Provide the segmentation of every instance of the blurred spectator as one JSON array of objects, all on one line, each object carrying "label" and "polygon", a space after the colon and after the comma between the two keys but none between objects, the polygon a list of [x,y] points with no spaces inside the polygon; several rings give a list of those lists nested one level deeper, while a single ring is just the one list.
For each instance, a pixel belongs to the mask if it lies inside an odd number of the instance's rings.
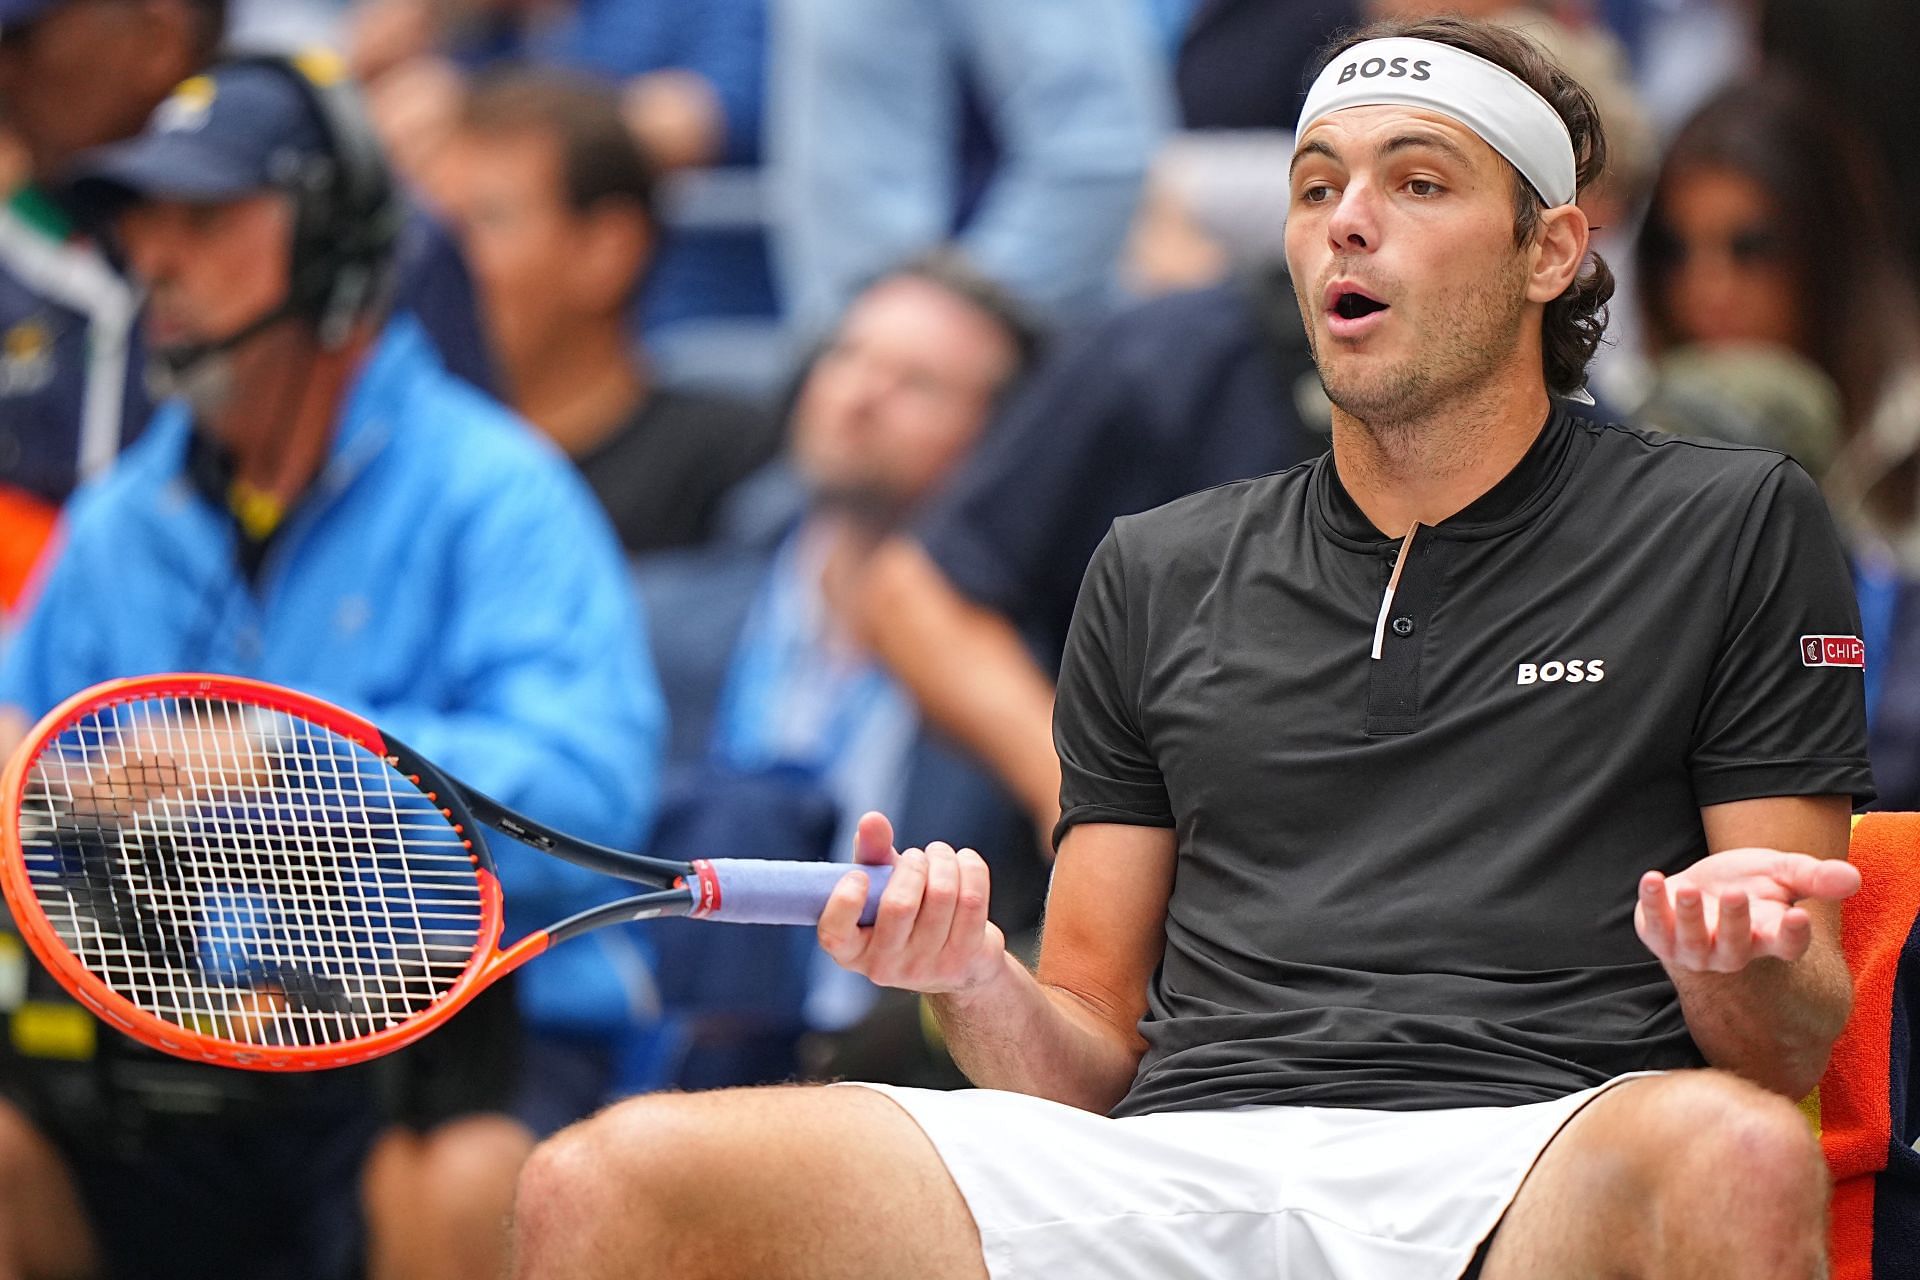
[{"label": "blurred spectator", "polygon": [[1180,133],[1167,140],[1154,158],[1139,211],[1130,235],[1121,280],[1131,295],[1144,298],[1175,290],[1204,288],[1278,259],[1283,251],[1287,190],[1287,169],[1292,149],[1292,132],[1247,129]]},{"label": "blurred spectator", "polygon": [[[1032,925],[1043,890],[1020,809],[979,772],[924,729],[912,703],[871,655],[850,605],[874,546],[918,511],[976,447],[994,407],[1033,361],[1039,334],[1011,296],[951,255],[941,253],[892,269],[859,295],[794,395],[789,456],[738,496],[756,509],[755,534],[740,543],[751,573],[670,578],[643,563],[642,577],[655,633],[690,629],[702,639],[697,649],[661,638],[662,674],[671,701],[687,679],[715,691],[714,703],[687,716],[708,726],[702,762],[667,801],[675,819],[728,846],[760,848],[781,844],[824,797],[839,829],[820,843],[830,857],[850,858],[854,824],[867,809],[889,806],[901,814],[901,830],[927,840],[944,830],[994,857],[996,917],[1014,928]],[[839,1031],[862,1017],[876,994],[868,984],[833,965],[803,936],[797,940],[815,975],[805,1008],[788,1012],[785,1061],[772,1075],[790,1074],[798,1018],[816,1030]],[[795,962],[795,949],[772,939],[755,939],[771,948],[754,961],[769,971],[736,975],[736,982],[772,987]],[[919,1043],[916,1003],[909,998],[888,1012]],[[692,669],[706,663],[721,667],[717,681]],[[891,1070],[909,1071],[910,1053],[891,1060]],[[870,1044],[875,1034],[862,1027],[849,1040]],[[731,620],[722,635],[713,630],[716,616]]]},{"label": "blurred spectator", "polygon": [[[12,610],[54,527],[58,512],[51,499],[12,484],[0,484],[0,616]],[[30,178],[30,158],[17,137],[0,124],[0,245],[14,232],[9,202]],[[37,359],[44,345],[13,334],[18,322],[0,338],[0,405],[5,405],[10,394],[6,387],[17,380],[29,384],[50,372]],[[0,434],[0,455],[18,447],[18,439]],[[0,295],[17,285],[0,270]],[[18,302],[0,301],[0,314],[18,310]]]},{"label": "blurred spectator", "polygon": [[632,301],[644,283],[659,238],[652,173],[638,144],[622,122],[617,95],[603,84],[558,72],[512,71],[481,77],[468,98],[446,181],[450,208],[473,270],[501,360],[508,401],[572,457],[605,506],[629,554],[703,541],[710,535],[722,494],[774,454],[779,438],[771,416],[728,399],[657,386],[627,322]]},{"label": "blurred spectator", "polygon": [[350,0],[228,0],[230,37],[235,47],[251,50],[293,50],[318,47],[339,51],[343,42]]},{"label": "blurred spectator", "polygon": [[1887,212],[1909,270],[1920,268],[1920,133],[1913,125],[1920,116],[1920,78],[1914,74],[1915,57],[1920,54],[1920,7],[1911,0],[1757,0],[1760,17],[1760,47],[1767,64],[1790,69],[1869,142],[1894,195]]},{"label": "blurred spectator", "polygon": [[30,179],[31,169],[30,158],[20,138],[0,120],[0,200],[9,197]]},{"label": "blurred spectator", "polygon": [[1206,0],[1141,0],[1151,28],[1161,46],[1171,58],[1176,52],[1197,11]]},{"label": "blurred spectator", "polygon": [[[620,84],[625,117],[654,163],[664,169],[751,162],[758,156],[765,55],[764,0],[702,0],[697,4],[651,4],[620,0],[368,0],[356,15],[351,54],[356,72],[373,81],[416,59],[449,56],[468,69],[503,61],[527,61],[584,70]],[[455,120],[448,114],[442,122],[449,133]]]},{"label": "blurred spectator", "polygon": [[1001,413],[986,441],[909,532],[892,536],[875,556],[861,593],[861,618],[872,645],[919,704],[922,715],[988,764],[1021,802],[1038,831],[1049,832],[1057,815],[1058,766],[1051,739],[1052,680],[1087,561],[1115,516],[1145,510],[1197,489],[1291,465],[1326,449],[1327,405],[1308,352],[1296,297],[1282,267],[1272,265],[1214,288],[1176,293],[1121,313],[1052,354]]},{"label": "blurred spectator", "polygon": [[120,14],[115,7],[58,0],[0,0],[0,118],[6,119],[13,154],[26,162],[0,211],[0,533],[8,552],[0,573],[0,601],[11,609],[39,556],[59,505],[81,479],[100,473],[136,433],[148,406],[139,382],[132,293],[95,246],[77,234],[69,215],[51,198],[48,185],[77,150],[135,132],[153,106],[217,44],[220,35],[212,4],[181,0]]},{"label": "blurred spectator", "polygon": [[782,538],[743,629],[717,719],[714,748],[720,762],[736,771],[795,765],[817,775],[840,802],[845,836],[835,847],[850,857],[852,827],[862,812],[898,800],[904,752],[917,727],[912,708],[870,656],[848,611],[848,596],[878,540],[914,516],[974,450],[995,406],[1033,362],[1039,334],[1011,297],[956,259],[935,255],[890,271],[860,295],[810,369],[794,402],[789,466],[804,495],[804,511]]},{"label": "blurred spectator", "polygon": [[[460,113],[466,75],[490,64],[524,62],[582,71],[619,87],[624,118],[658,170],[676,172],[712,166],[753,166],[759,161],[766,50],[766,0],[674,0],[374,0],[362,8],[352,44],[356,69],[369,83],[377,121],[401,168],[435,196]],[[727,319],[757,319],[767,328],[776,309],[763,232],[755,210],[680,228],[663,244],[641,305],[645,328],[656,337],[673,328],[710,329]]]},{"label": "blurred spectator", "polygon": [[[1743,346],[1777,349],[1808,361],[1831,381],[1840,398],[1842,436],[1863,465],[1875,451],[1873,423],[1901,379],[1914,376],[1920,357],[1920,313],[1887,227],[1881,189],[1869,156],[1839,120],[1789,74],[1773,73],[1716,94],[1678,133],[1665,156],[1636,250],[1647,346],[1656,362],[1686,348]],[[1835,228],[1845,228],[1845,253],[1833,252]],[[1823,451],[1831,457],[1841,442],[1833,440]]]},{"label": "blurred spectator", "polygon": [[1595,6],[1608,25],[1624,41],[1633,63],[1640,96],[1661,137],[1670,137],[1707,99],[1738,77],[1750,72],[1756,59],[1754,20],[1757,4],[1752,0],[1599,0]]},{"label": "blurred spectator", "polygon": [[[1920,807],[1920,426],[1920,305],[1885,211],[1884,182],[1867,150],[1831,109],[1789,73],[1777,71],[1716,94],[1677,135],[1664,162],[1638,247],[1647,338],[1662,372],[1649,413],[1664,426],[1742,439],[1792,451],[1820,476],[1852,548],[1866,645],[1870,746],[1882,806]],[[1729,390],[1718,412],[1685,413],[1715,397],[1717,384]]]},{"label": "blurred spectator", "polygon": [[1140,4],[1099,0],[933,0],[774,0],[769,150],[781,277],[791,327],[805,339],[824,332],[860,287],[886,266],[951,239],[977,268],[1055,319],[1087,317],[1109,302],[1114,272],[1147,165],[1169,117],[1168,73]]},{"label": "blurred spectator", "polygon": [[[115,266],[78,226],[62,198],[60,182],[78,152],[134,134],[175,85],[211,60],[224,35],[224,0],[145,0],[138,4],[104,4],[88,0],[0,0],[0,116],[29,159],[29,179],[0,210],[0,488],[0,527],[12,559],[31,564],[34,536],[79,480],[99,473],[137,431],[149,412],[133,298]],[[417,219],[403,236],[397,291],[401,307],[420,316],[452,370],[484,387],[489,379],[488,360],[463,269],[446,240],[424,219]],[[0,576],[0,598],[10,599],[19,584],[18,574]]]},{"label": "blurred spectator", "polygon": [[1660,379],[1652,395],[1635,414],[1638,422],[1670,433],[1696,435],[1779,450],[1793,456],[1811,475],[1825,475],[1841,448],[1845,420],[1837,387],[1817,365],[1794,351],[1767,343],[1732,342],[1683,346],[1670,352],[1660,361]]},{"label": "blurred spectator", "polygon": [[1337,31],[1365,21],[1362,0],[1198,0],[1178,48],[1176,82],[1181,127],[1192,130],[1293,130],[1319,52]]},{"label": "blurred spectator", "polygon": [[[518,421],[442,369],[414,319],[386,319],[382,306],[401,210],[365,123],[326,63],[238,60],[183,83],[140,137],[92,156],[75,191],[112,222],[147,296],[155,370],[175,393],[119,467],[75,497],[60,550],[0,671],[11,734],[75,690],[110,677],[163,670],[217,670],[292,684],[362,712],[476,786],[591,839],[630,845],[643,839],[655,799],[661,710],[613,535],[579,478]],[[76,1063],[15,1057],[5,1074],[7,1166],[50,1188],[75,1187],[55,1215],[27,1221],[11,1200],[0,1240],[62,1248],[57,1274],[81,1274],[96,1249],[109,1276],[343,1277],[355,1272],[356,1173],[389,1113],[403,1126],[378,1141],[367,1176],[379,1276],[477,1276],[497,1270],[513,1173],[534,1139],[599,1102],[612,1040],[627,1033],[644,971],[618,936],[606,947],[562,948],[519,983],[529,1031],[521,1044],[511,996],[477,1002],[434,1038],[377,1067],[310,1077],[259,1077],[160,1058],[101,1028]],[[525,850],[498,847],[512,933],[602,899],[601,878]]]}]

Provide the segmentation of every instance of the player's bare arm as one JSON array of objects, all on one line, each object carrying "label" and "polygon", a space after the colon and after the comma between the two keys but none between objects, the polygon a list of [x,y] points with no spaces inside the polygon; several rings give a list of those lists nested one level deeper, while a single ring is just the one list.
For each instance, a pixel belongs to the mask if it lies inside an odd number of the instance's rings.
[{"label": "player's bare arm", "polygon": [[1710,855],[1672,878],[1650,871],[1640,881],[1635,926],[1675,983],[1690,1031],[1709,1062],[1790,1097],[1803,1097],[1818,1082],[1851,1006],[1850,983],[1840,947],[1840,902],[1860,888],[1859,872],[1845,862],[1849,826],[1847,797],[1772,797],[1711,806],[1701,810]]},{"label": "player's bare arm", "polygon": [[891,827],[877,814],[861,823],[858,861],[897,865],[871,929],[854,924],[866,892],[861,873],[849,873],[820,920],[821,945],[840,963],[878,983],[929,993],[955,1059],[975,1084],[1039,1096],[1104,1113],[1126,1093],[1145,1047],[1136,1027],[1145,1010],[1148,981],[1164,949],[1164,924],[1175,859],[1175,836],[1169,829],[1102,824],[1074,826],[1063,843],[1050,890],[1046,933],[1037,975],[1007,953],[1000,931],[986,919],[989,889],[986,865],[977,853],[940,844],[893,854]]}]

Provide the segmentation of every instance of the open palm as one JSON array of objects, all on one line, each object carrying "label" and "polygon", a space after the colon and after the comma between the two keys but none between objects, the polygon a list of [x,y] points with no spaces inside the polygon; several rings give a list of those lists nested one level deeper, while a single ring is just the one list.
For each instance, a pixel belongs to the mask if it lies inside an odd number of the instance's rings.
[{"label": "open palm", "polygon": [[1800,903],[1806,900],[1840,901],[1859,891],[1860,872],[1844,861],[1762,848],[1742,848],[1712,854],[1672,878],[1650,871],[1641,880],[1634,921],[1641,940],[1669,967],[1695,971],[1736,972],[1761,955],[1791,961],[1803,955],[1812,941],[1812,918]]}]

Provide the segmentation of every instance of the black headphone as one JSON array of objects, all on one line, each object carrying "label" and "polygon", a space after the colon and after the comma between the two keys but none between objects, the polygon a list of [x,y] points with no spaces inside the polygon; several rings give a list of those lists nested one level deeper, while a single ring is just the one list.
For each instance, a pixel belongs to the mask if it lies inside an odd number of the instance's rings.
[{"label": "black headphone", "polygon": [[405,206],[355,85],[342,73],[335,77],[307,67],[304,55],[250,54],[224,59],[221,66],[258,66],[274,69],[298,85],[326,138],[325,154],[285,155],[285,172],[273,176],[294,201],[295,221],[290,258],[289,309],[311,320],[328,349],[343,343],[354,322],[387,299],[396,242],[405,219]]}]

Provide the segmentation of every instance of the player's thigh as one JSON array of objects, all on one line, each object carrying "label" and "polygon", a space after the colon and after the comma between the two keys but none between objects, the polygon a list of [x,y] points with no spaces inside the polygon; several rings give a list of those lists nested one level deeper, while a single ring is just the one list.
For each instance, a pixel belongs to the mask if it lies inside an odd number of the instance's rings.
[{"label": "player's thigh", "polygon": [[[684,1274],[732,1274],[789,1277],[915,1276],[921,1280],[981,1280],[986,1275],[978,1232],[962,1196],[930,1141],[906,1111],[880,1093],[860,1088],[795,1086],[639,1097],[612,1108],[543,1144],[523,1174],[516,1218],[523,1235],[546,1231],[557,1222],[529,1223],[527,1214],[559,1211],[587,1232],[609,1221],[672,1223],[674,1259],[655,1257],[659,1274],[673,1274],[667,1263],[682,1265]],[[720,1259],[728,1269],[709,1270]]]},{"label": "player's thigh", "polygon": [[1526,1280],[1542,1274],[1583,1275],[1636,1274],[1675,1246],[1664,1230],[1676,1223],[1708,1223],[1747,1213],[1734,1202],[1749,1192],[1785,1215],[1793,1201],[1812,1231],[1820,1230],[1819,1196],[1798,1196],[1795,1189],[1819,1182],[1825,1171],[1810,1131],[1791,1103],[1727,1073],[1692,1069],[1627,1081],[1599,1095],[1569,1121],[1536,1161],[1494,1236],[1481,1280]]}]

